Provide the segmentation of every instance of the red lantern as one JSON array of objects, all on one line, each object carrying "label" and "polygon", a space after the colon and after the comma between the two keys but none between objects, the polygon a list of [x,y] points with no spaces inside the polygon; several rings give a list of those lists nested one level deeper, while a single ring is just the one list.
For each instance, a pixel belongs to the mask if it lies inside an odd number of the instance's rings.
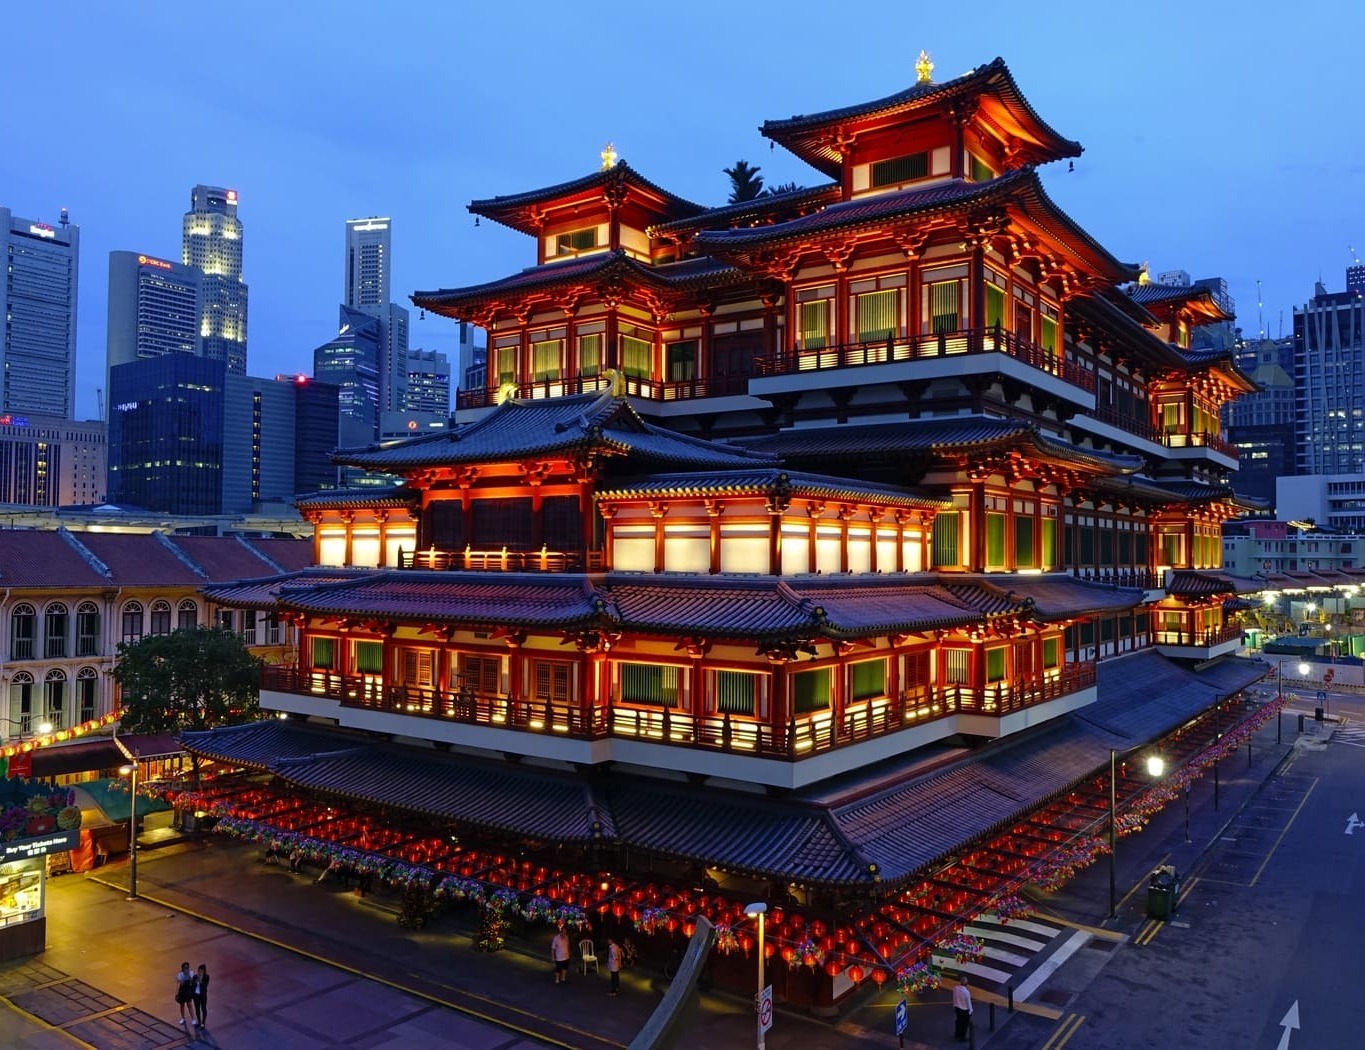
[{"label": "red lantern", "polygon": [[611,911],[614,917],[618,919],[622,918],[624,916],[626,909],[624,903],[617,901],[611,904]]},{"label": "red lantern", "polygon": [[864,973],[863,968],[857,963],[849,967],[847,971],[847,975],[852,982],[856,985],[863,979]]},{"label": "red lantern", "polygon": [[691,921],[687,921],[683,925],[682,929],[685,937],[690,938],[693,936],[695,929],[695,923]]},{"label": "red lantern", "polygon": [[860,945],[858,940],[850,938],[844,943],[844,950],[851,955],[855,955],[859,952]]},{"label": "red lantern", "polygon": [[781,908],[774,908],[768,913],[769,917],[769,922],[775,925],[781,925],[784,913]]},{"label": "red lantern", "polygon": [[740,946],[746,955],[751,951],[754,945],[754,938],[746,932],[740,935],[739,940]]},{"label": "red lantern", "polygon": [[888,976],[885,970],[880,967],[877,967],[872,970],[871,975],[872,980],[876,983],[879,988],[884,984]]},{"label": "red lantern", "polygon": [[773,942],[769,941],[764,944],[764,954],[766,959],[772,959],[776,952],[776,946]]},{"label": "red lantern", "polygon": [[794,964],[798,954],[794,946],[788,946],[782,949],[782,958],[789,966]]},{"label": "red lantern", "polygon": [[670,916],[666,922],[666,926],[670,934],[676,932],[679,925],[678,920],[674,917]]},{"label": "red lantern", "polygon": [[834,937],[826,935],[822,939],[820,943],[823,950],[827,953],[835,951],[836,947],[836,942]]},{"label": "red lantern", "polygon": [[842,966],[840,962],[834,959],[828,959],[825,964],[825,971],[828,976],[833,977],[838,975],[842,971]]}]

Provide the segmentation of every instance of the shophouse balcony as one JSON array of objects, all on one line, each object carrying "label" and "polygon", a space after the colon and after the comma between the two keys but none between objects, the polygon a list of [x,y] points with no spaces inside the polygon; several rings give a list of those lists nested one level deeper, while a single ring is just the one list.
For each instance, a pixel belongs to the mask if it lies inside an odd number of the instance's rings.
[{"label": "shophouse balcony", "polygon": [[[1083,661],[1024,681],[977,688],[961,685],[922,688],[899,695],[850,704],[839,717],[828,709],[794,716],[779,726],[731,714],[697,714],[670,707],[616,704],[609,707],[589,707],[557,700],[516,698],[464,688],[448,691],[385,685],[374,676],[344,675],[321,669],[301,669],[270,665],[263,669],[261,690],[332,700],[345,709],[361,709],[416,718],[587,741],[612,740],[662,744],[703,751],[793,761],[886,736],[898,731],[962,715],[1003,717],[1091,688],[1096,680],[1095,663]],[[953,721],[946,721],[943,736],[957,731]],[[418,727],[409,735],[422,736]]]},{"label": "shophouse balcony", "polygon": [[[728,375],[678,380],[659,380],[626,376],[624,382],[626,394],[644,400],[662,402],[687,401],[713,397],[743,395],[747,393],[748,375]],[[477,409],[497,405],[500,394],[524,400],[542,399],[595,391],[605,388],[608,381],[599,374],[571,378],[538,380],[518,383],[495,390],[484,389],[462,390],[457,393],[457,409]]]},{"label": "shophouse balcony", "polygon": [[[761,378],[831,372],[842,369],[978,357],[982,355],[1002,355],[1090,394],[1096,389],[1094,374],[1029,340],[999,326],[797,349],[755,359],[755,378]],[[954,372],[971,371],[958,361],[951,366]],[[910,371],[903,378],[913,378],[917,371]]]},{"label": "shophouse balcony", "polygon": [[399,550],[398,565],[399,569],[415,569],[431,571],[532,572],[554,573],[583,571],[585,564],[590,571],[601,566],[601,553],[591,551],[587,557],[576,551],[552,551],[546,548],[522,551],[505,548],[493,550],[477,550],[467,547],[462,550],[446,550],[433,547],[409,552]]},{"label": "shophouse balcony", "polygon": [[[1174,459],[1201,458],[1207,450],[1217,453],[1231,461],[1223,465],[1236,467],[1238,459],[1238,451],[1236,446],[1217,434],[1206,432],[1187,433],[1169,432],[1162,435],[1162,440]],[[1194,450],[1194,456],[1189,454],[1189,450]]]},{"label": "shophouse balcony", "polygon": [[1197,659],[1209,659],[1235,651],[1241,645],[1243,630],[1238,624],[1221,624],[1214,627],[1191,631],[1179,630],[1153,630],[1153,642],[1165,656],[1174,658]]}]

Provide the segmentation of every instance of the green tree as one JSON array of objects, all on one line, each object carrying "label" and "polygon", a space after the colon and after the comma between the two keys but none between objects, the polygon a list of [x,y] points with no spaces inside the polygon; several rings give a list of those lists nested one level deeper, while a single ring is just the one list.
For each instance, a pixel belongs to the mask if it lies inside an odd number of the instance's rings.
[{"label": "green tree", "polygon": [[764,191],[765,195],[774,196],[797,191],[805,188],[792,181],[776,185],[768,188]]},{"label": "green tree", "polygon": [[741,159],[731,168],[723,169],[723,173],[729,177],[732,187],[728,203],[737,203],[754,200],[763,194],[763,179],[759,173],[761,168],[749,165],[747,161]]},{"label": "green tree", "polygon": [[125,732],[163,733],[198,730],[253,721],[259,716],[260,661],[247,648],[239,636],[227,630],[198,627],[177,630],[169,634],[148,636],[136,642],[120,644],[114,673],[123,709],[119,728]]}]

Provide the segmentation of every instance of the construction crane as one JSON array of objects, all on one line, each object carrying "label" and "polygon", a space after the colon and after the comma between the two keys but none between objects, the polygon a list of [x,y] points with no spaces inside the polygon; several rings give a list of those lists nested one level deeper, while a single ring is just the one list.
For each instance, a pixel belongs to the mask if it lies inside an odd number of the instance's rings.
[{"label": "construction crane", "polygon": [[98,417],[102,420],[105,418],[104,401],[104,393],[103,388],[96,388],[95,393],[97,400]]},{"label": "construction crane", "polygon": [[1259,334],[1258,338],[1262,340],[1266,339],[1266,331],[1264,327],[1261,281],[1258,278],[1256,282],[1258,314],[1258,330]]}]

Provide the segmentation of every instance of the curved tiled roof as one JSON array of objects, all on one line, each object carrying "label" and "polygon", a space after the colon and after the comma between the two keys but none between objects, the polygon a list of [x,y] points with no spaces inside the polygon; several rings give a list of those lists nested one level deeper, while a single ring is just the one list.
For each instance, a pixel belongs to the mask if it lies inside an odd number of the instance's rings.
[{"label": "curved tiled roof", "polygon": [[1270,587],[1268,579],[1258,577],[1239,577],[1224,572],[1178,569],[1173,571],[1167,581],[1165,589],[1168,594],[1198,596],[1208,595],[1257,593]]},{"label": "curved tiled roof", "polygon": [[841,197],[841,185],[837,182],[809,188],[803,187],[776,194],[766,192],[754,199],[716,207],[696,216],[651,226],[646,232],[651,236],[665,238],[675,234],[696,232],[704,229],[754,225],[780,220],[790,213],[811,207],[833,203]]},{"label": "curved tiled roof", "polygon": [[1069,619],[1082,615],[1104,613],[1133,608],[1144,602],[1145,590],[1079,579],[1065,572],[1040,575],[994,574],[967,577],[960,582],[954,577],[942,576],[944,589],[988,613],[1017,612],[1022,605],[1038,620],[1055,621]]},{"label": "curved tiled roof", "polygon": [[582,177],[547,187],[519,193],[472,201],[467,207],[468,211],[526,233],[534,234],[538,230],[518,213],[537,205],[549,204],[588,190],[624,185],[634,185],[658,196],[674,218],[705,212],[706,208],[677,196],[643,177],[622,160],[609,169],[600,169]]},{"label": "curved tiled roof", "polygon": [[646,497],[730,496],[748,494],[874,503],[892,506],[939,509],[952,506],[950,501],[919,495],[901,487],[837,477],[781,470],[777,466],[763,469],[656,474],[622,482],[617,487],[597,492],[599,501]]},{"label": "curved tiled roof", "polygon": [[561,287],[576,287],[586,282],[600,283],[620,281],[628,285],[664,291],[716,286],[750,280],[749,274],[731,264],[706,257],[652,265],[640,261],[619,250],[584,255],[573,259],[548,262],[493,281],[461,288],[414,292],[410,297],[415,306],[447,316],[457,316],[453,311],[503,299],[512,294],[547,293]]},{"label": "curved tiled roof", "polygon": [[1042,433],[1033,423],[982,416],[911,420],[899,423],[837,426],[791,430],[742,441],[744,447],[770,452],[784,458],[803,460],[922,452],[939,454],[980,450],[1024,443],[1049,456],[1080,464],[1103,473],[1131,473],[1141,468],[1146,461],[1140,456],[1119,455],[1070,445],[1059,438]]},{"label": "curved tiled roof", "polygon": [[420,493],[416,490],[403,485],[380,490],[368,489],[351,489],[325,490],[295,497],[295,504],[300,507],[327,508],[389,508],[412,507],[420,502]]},{"label": "curved tiled roof", "polygon": [[272,609],[278,607],[280,595],[290,587],[305,587],[346,581],[371,574],[373,570],[330,567],[311,567],[281,576],[240,580],[235,582],[208,585],[200,589],[205,596],[216,603],[237,608]]},{"label": "curved tiled roof", "polygon": [[881,99],[811,114],[764,122],[760,133],[781,144],[830,176],[837,176],[841,169],[841,158],[835,151],[831,137],[819,134],[824,128],[877,118],[888,118],[931,106],[941,106],[957,96],[977,96],[990,92],[998,98],[1018,124],[1032,132],[1043,155],[1049,158],[1078,156],[1083,152],[1080,144],[1062,137],[1041,118],[1023,96],[1002,58],[998,58],[956,78],[941,83],[923,82]]},{"label": "curved tiled roof", "polygon": [[608,390],[555,398],[505,401],[478,421],[462,427],[387,445],[337,451],[333,462],[391,473],[455,465],[503,462],[528,456],[596,450],[653,463],[692,467],[727,468],[771,461],[766,455],[677,433],[644,421],[624,397],[613,396]]}]

